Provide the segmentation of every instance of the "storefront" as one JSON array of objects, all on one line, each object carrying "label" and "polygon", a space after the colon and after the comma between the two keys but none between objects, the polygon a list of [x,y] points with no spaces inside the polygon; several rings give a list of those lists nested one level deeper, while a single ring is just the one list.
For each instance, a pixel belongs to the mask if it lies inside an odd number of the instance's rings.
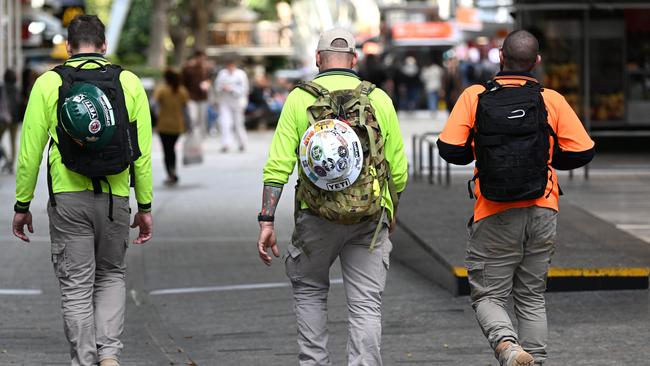
[{"label": "storefront", "polygon": [[624,2],[610,1],[597,2],[589,1],[576,1],[550,4],[529,0],[519,0],[514,6],[518,28],[530,30],[539,38],[543,62],[539,72],[543,84],[562,93],[590,130],[604,134],[613,131],[639,132],[650,129],[650,4],[646,1],[628,1]]}]

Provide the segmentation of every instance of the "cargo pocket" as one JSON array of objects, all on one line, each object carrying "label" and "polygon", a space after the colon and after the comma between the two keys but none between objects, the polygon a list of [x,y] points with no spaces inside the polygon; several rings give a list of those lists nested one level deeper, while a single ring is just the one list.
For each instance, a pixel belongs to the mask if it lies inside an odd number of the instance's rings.
[{"label": "cargo pocket", "polygon": [[390,254],[393,248],[393,244],[390,240],[386,240],[382,246],[381,248],[382,254],[382,260],[386,270],[388,270],[390,265]]},{"label": "cargo pocket", "polygon": [[52,261],[55,273],[56,276],[60,278],[68,277],[68,266],[65,254],[65,243],[56,242],[51,244],[51,249]]},{"label": "cargo pocket", "polygon": [[470,295],[473,300],[475,300],[485,294],[487,289],[488,284],[486,283],[485,268],[485,263],[481,262],[467,262],[466,266],[468,274],[468,280],[470,287],[471,292]]},{"label": "cargo pocket", "polygon": [[302,277],[301,271],[299,269],[302,250],[291,244],[287,246],[287,251],[284,256],[285,266],[286,275],[292,282],[298,280]]}]

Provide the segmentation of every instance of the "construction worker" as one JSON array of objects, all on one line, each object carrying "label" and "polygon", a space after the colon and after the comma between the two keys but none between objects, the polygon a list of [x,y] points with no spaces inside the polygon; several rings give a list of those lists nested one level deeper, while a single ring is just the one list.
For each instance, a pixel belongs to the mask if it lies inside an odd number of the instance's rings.
[{"label": "construction worker", "polygon": [[[541,365],[547,358],[547,324],[544,295],[549,266],[556,244],[556,227],[560,190],[555,169],[575,169],[588,163],[594,157],[594,144],[576,114],[560,94],[548,88],[542,88],[531,72],[541,60],[537,38],[521,29],[508,35],[500,52],[501,70],[494,79],[483,85],[472,85],[465,90],[456,103],[437,143],[441,156],[452,164],[466,165],[476,160],[475,174],[470,183],[470,196],[476,197],[473,216],[468,225],[469,236],[466,259],[472,304],[479,324],[502,366],[518,366]],[[506,305],[512,293],[518,327],[516,331],[506,310]],[[471,190],[472,180],[476,187]]]},{"label": "construction worker", "polygon": [[128,245],[130,216],[129,183],[134,184],[138,210],[130,227],[139,227],[139,234],[133,243],[142,244],[152,238],[152,177],[150,153],[152,133],[148,100],[142,84],[134,74],[109,63],[104,57],[106,46],[104,25],[95,15],[81,15],[70,22],[68,29],[67,51],[70,57],[65,63],[44,74],[37,79],[29,99],[22,131],[16,181],[16,199],[13,232],[21,241],[30,242],[24,227],[33,233],[32,216],[29,209],[34,193],[44,148],[49,142],[47,163],[50,200],[48,206],[52,259],[54,270],[60,284],[65,335],[70,343],[71,366],[118,366],[122,345],[120,338],[123,329],[125,306],[125,253]]},{"label": "construction worker", "polygon": [[392,245],[389,239],[389,231],[395,227],[398,195],[406,187],[407,165],[400,128],[392,102],[385,92],[360,79],[352,69],[356,64],[355,41],[352,33],[336,27],[321,34],[316,53],[316,63],[320,72],[312,82],[302,83],[290,93],[283,108],[264,170],[263,204],[258,219],[260,226],[258,245],[259,257],[268,266],[272,260],[269,249],[275,257],[279,256],[274,227],[275,210],[285,184],[298,161],[299,179],[296,195],[295,230],[285,256],[286,273],[292,284],[297,322],[300,365],[331,365],[328,348],[327,307],[330,267],[336,259],[340,259],[349,314],[348,365],[381,365],[381,298],[386,279]]}]

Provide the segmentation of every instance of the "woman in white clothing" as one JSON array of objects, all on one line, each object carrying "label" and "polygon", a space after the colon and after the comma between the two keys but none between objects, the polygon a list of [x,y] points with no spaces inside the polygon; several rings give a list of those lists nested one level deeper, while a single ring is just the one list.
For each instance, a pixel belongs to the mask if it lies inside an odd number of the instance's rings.
[{"label": "woman in white clothing", "polygon": [[248,78],[245,72],[237,67],[234,57],[226,60],[224,69],[219,72],[216,78],[215,85],[217,100],[219,107],[219,115],[218,120],[222,136],[221,140],[222,146],[222,152],[227,152],[232,144],[233,129],[237,139],[239,150],[243,152],[246,148],[247,136],[244,124],[244,112],[248,102],[249,86]]}]

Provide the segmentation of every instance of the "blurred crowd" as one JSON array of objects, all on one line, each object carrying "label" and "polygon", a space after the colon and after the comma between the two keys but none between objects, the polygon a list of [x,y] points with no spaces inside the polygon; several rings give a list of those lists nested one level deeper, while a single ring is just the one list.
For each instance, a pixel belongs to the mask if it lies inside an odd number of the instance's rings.
[{"label": "blurred crowd", "polygon": [[201,163],[203,158],[202,149],[202,140],[208,136],[219,136],[221,153],[233,151],[245,152],[247,148],[247,130],[261,126],[274,126],[277,122],[286,97],[294,86],[293,82],[287,78],[268,76],[263,67],[255,67],[246,71],[239,65],[239,58],[234,54],[225,55],[219,58],[219,64],[209,59],[203,51],[197,50],[184,64],[180,70],[169,68],[164,71],[163,78],[155,88],[151,100],[152,121],[159,135],[163,148],[167,178],[164,183],[168,185],[176,185],[178,181],[175,146],[181,135],[185,134],[182,150],[184,165]]},{"label": "blurred crowd", "polygon": [[[245,148],[245,133],[240,127],[251,129],[263,126],[275,126],[286,97],[296,84],[297,78],[267,74],[263,66],[242,67],[236,54],[230,54],[219,57],[217,62],[209,58],[201,51],[196,51],[179,70],[167,69],[164,73],[176,73],[183,87],[189,95],[187,106],[191,123],[187,127],[199,127],[202,134],[221,135],[222,149],[226,151],[231,148],[233,137],[239,142],[239,148]],[[239,113],[243,113],[241,122],[239,118]]]},{"label": "blurred crowd", "polygon": [[484,82],[492,78],[499,70],[499,65],[485,55],[471,53],[468,57],[459,58],[449,54],[433,54],[427,57],[417,57],[421,55],[407,53],[399,56],[390,55],[382,57],[375,55],[366,55],[359,65],[360,76],[385,90],[391,96],[396,109],[405,111],[422,110],[428,110],[435,113],[440,110],[450,111],[463,90],[470,85]]}]

